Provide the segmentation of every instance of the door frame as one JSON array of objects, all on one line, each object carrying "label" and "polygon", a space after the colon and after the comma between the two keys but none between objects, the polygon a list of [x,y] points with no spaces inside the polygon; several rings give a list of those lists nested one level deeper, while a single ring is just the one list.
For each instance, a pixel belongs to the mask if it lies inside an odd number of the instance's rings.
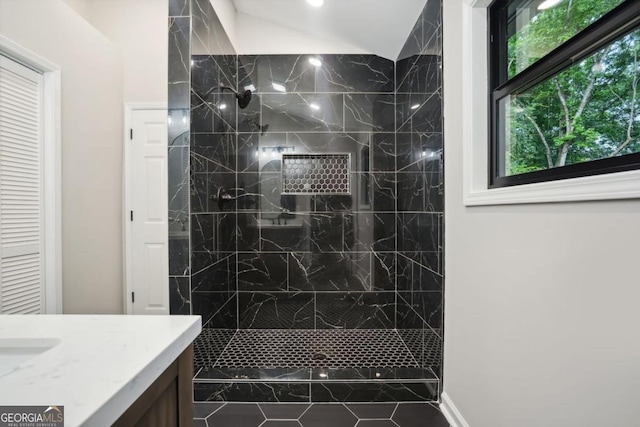
[{"label": "door frame", "polygon": [[[154,103],[130,103],[124,103],[124,124],[123,147],[123,217],[123,242],[124,246],[123,251],[123,281],[124,285],[123,294],[123,304],[126,314],[134,314],[133,305],[129,296],[133,291],[132,268],[132,229],[129,214],[132,209],[130,177],[133,176],[131,161],[130,144],[130,132],[132,124],[132,118],[134,111],[147,110],[163,110],[168,112],[168,107],[167,103],[156,102]],[[166,184],[166,192],[168,192],[168,181]]]},{"label": "door frame", "polygon": [[63,314],[62,263],[62,225],[61,196],[62,192],[61,161],[61,69],[55,64],[37,54],[5,37],[0,34],[0,51],[12,59],[43,74],[43,150],[42,154],[43,180],[42,188],[44,201],[44,248],[45,314]]}]

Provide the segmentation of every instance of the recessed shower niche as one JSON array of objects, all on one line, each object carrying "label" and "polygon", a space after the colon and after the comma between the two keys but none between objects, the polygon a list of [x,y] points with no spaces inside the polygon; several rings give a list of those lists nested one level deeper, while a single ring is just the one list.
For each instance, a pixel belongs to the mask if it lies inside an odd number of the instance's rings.
[{"label": "recessed shower niche", "polygon": [[[190,196],[178,211],[188,212],[189,241],[175,241],[171,282],[172,313],[191,313],[203,316],[204,331],[195,344],[195,400],[290,402],[437,400],[439,396],[442,325],[442,177],[439,170],[442,151],[440,85],[440,3],[429,0],[397,62],[372,55],[236,55],[208,0],[193,0],[190,19],[170,18],[170,50],[176,63],[170,65],[170,105],[189,105],[189,140],[169,151],[188,155],[189,166],[172,175],[171,189],[188,188]],[[241,95],[251,89],[249,103]],[[181,42],[189,34],[192,43]]]}]

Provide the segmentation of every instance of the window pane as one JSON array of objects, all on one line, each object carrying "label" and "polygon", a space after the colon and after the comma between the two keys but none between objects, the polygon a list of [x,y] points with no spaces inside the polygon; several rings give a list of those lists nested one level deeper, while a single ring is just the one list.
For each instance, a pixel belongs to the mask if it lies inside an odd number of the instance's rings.
[{"label": "window pane", "polygon": [[522,93],[503,98],[498,105],[498,118],[502,135],[498,136],[499,143],[498,176],[508,176],[640,152],[640,28],[632,32],[550,79]]},{"label": "window pane", "polygon": [[597,20],[623,2],[623,0],[522,0],[510,2],[507,8],[508,69],[508,77],[511,78],[541,58]]}]

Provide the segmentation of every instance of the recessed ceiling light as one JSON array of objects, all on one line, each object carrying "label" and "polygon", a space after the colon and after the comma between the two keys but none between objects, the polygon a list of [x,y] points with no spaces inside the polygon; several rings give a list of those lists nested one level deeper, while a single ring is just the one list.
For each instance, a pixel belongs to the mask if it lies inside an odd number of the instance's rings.
[{"label": "recessed ceiling light", "polygon": [[412,111],[413,110],[418,109],[420,106],[420,104],[415,104],[410,107]]},{"label": "recessed ceiling light", "polygon": [[320,106],[314,103],[310,103],[312,104],[309,104],[309,107],[313,110],[317,111],[320,110]]},{"label": "recessed ceiling light", "polygon": [[536,8],[539,10],[545,10],[553,7],[557,5],[563,1],[564,0],[545,0]]},{"label": "recessed ceiling light", "polygon": [[286,92],[286,88],[284,85],[274,82],[272,82],[272,86],[274,90],[285,93]]},{"label": "recessed ceiling light", "polygon": [[227,105],[223,103],[224,104],[220,104],[219,107],[220,110],[225,110],[227,107]]},{"label": "recessed ceiling light", "polygon": [[323,6],[324,2],[324,0],[306,0],[308,4],[309,4],[314,7],[319,7]]},{"label": "recessed ceiling light", "polygon": [[310,58],[309,59],[309,63],[316,67],[320,67],[322,64],[321,60],[317,58],[313,57],[312,57]]}]

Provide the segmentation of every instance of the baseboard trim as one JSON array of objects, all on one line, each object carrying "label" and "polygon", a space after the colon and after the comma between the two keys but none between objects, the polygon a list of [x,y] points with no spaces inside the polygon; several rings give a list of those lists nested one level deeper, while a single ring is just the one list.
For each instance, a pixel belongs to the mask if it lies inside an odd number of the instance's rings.
[{"label": "baseboard trim", "polygon": [[462,415],[446,392],[441,393],[441,401],[440,408],[445,417],[451,425],[453,427],[470,427]]}]

